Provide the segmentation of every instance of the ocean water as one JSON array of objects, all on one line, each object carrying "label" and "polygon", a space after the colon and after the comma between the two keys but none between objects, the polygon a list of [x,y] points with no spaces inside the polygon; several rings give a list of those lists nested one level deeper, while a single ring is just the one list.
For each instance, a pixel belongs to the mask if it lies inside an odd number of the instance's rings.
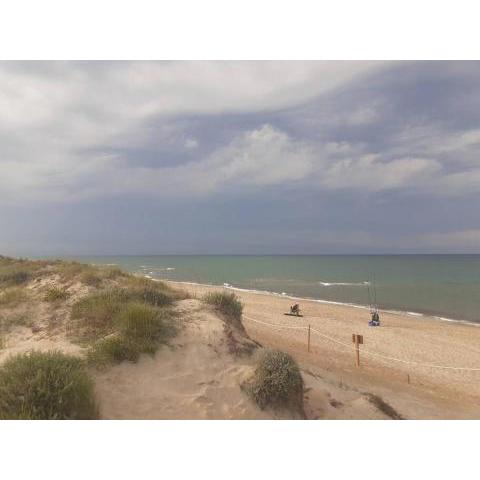
[{"label": "ocean water", "polygon": [[308,256],[203,256],[113,256],[75,257],[76,260],[97,264],[115,264],[129,271],[141,273],[159,279],[223,285],[227,284],[233,287],[322,300],[368,306],[376,302],[380,308],[436,316],[445,319],[454,319],[480,323],[480,255],[374,255]]}]

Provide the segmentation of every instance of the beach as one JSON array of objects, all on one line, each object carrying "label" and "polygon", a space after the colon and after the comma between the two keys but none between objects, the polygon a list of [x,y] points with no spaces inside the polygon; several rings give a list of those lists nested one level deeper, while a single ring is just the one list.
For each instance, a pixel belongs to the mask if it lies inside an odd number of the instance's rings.
[{"label": "beach", "polygon": [[[374,328],[368,326],[369,309],[352,306],[323,303],[307,299],[295,300],[281,296],[208,285],[177,282],[168,282],[173,286],[185,289],[198,298],[208,291],[222,289],[234,291],[244,304],[243,323],[250,337],[267,347],[281,349],[293,355],[305,371],[310,372],[324,381],[350,389],[372,392],[379,395],[409,418],[479,418],[478,404],[480,399],[480,328],[472,324],[453,323],[426,316],[419,317],[405,313],[380,311],[382,327]],[[355,354],[352,338],[353,333],[363,335],[364,344],[360,346],[360,368],[355,367]],[[292,303],[299,303],[304,317],[284,316]],[[308,328],[310,324],[310,352],[308,352]]]}]

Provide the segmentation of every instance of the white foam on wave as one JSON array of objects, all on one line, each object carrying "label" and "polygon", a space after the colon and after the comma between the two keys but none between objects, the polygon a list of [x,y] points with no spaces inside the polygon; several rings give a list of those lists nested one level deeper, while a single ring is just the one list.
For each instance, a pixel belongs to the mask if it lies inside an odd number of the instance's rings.
[{"label": "white foam on wave", "polygon": [[370,282],[366,281],[360,282],[325,282],[319,281],[318,283],[323,286],[329,287],[330,286],[365,286],[370,285]]},{"label": "white foam on wave", "polygon": [[434,318],[441,321],[453,323],[457,323],[467,325],[478,327],[480,327],[480,324],[478,323],[462,320],[453,319],[445,317],[437,316],[432,317]]}]

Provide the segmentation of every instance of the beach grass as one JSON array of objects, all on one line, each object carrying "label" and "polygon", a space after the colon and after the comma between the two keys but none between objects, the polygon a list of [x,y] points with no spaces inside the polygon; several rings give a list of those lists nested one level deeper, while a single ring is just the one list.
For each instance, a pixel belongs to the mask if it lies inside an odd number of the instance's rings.
[{"label": "beach grass", "polygon": [[154,354],[162,343],[164,343],[176,333],[173,321],[173,313],[167,309],[139,303],[129,303],[120,311],[115,323],[116,332],[107,338],[103,338],[93,344],[89,352],[89,361],[98,366],[114,363],[118,363],[124,360],[136,362],[141,353]]},{"label": "beach grass", "polygon": [[0,368],[0,419],[54,420],[63,419],[93,419],[98,418],[98,409],[94,396],[94,384],[87,372],[83,360],[55,351],[44,353],[35,351],[24,354],[19,354],[8,359]]},{"label": "beach grass", "polygon": [[256,367],[252,378],[248,381],[243,383],[241,386],[260,408],[264,409],[268,407],[277,408],[284,408],[293,409],[303,413],[303,380],[301,376],[300,370],[296,362],[289,354],[276,350],[267,350],[261,355]]},{"label": "beach grass", "polygon": [[121,290],[113,289],[92,294],[82,298],[73,304],[71,312],[72,327],[74,335],[85,341],[92,340],[114,333],[114,320],[123,308],[125,301]]},{"label": "beach grass", "polygon": [[43,298],[44,301],[52,303],[64,301],[68,299],[69,298],[69,294],[65,289],[56,287],[52,287],[47,289]]},{"label": "beach grass", "polygon": [[119,320],[122,318],[121,314],[128,310],[131,304],[143,304],[155,307],[165,307],[171,305],[174,300],[173,295],[170,290],[164,290],[162,285],[155,282],[147,283],[136,282],[133,286],[125,288],[118,288],[106,290],[94,293],[81,299],[72,306],[71,320],[82,320],[75,323],[83,331],[83,335],[94,339],[114,333]]},{"label": "beach grass", "polygon": [[214,307],[215,310],[223,315],[228,320],[237,326],[241,326],[241,321],[243,310],[243,306],[241,302],[235,294],[219,291],[207,292],[202,298],[204,302]]}]

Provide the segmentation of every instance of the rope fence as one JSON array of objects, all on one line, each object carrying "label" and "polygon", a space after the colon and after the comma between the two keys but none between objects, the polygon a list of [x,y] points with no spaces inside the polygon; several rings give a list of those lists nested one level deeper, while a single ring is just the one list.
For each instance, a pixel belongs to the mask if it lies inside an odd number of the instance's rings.
[{"label": "rope fence", "polygon": [[[362,353],[375,357],[381,358],[388,361],[395,362],[427,368],[434,369],[475,372],[480,371],[480,367],[476,368],[439,365],[425,363],[388,356],[383,354],[362,348]],[[312,331],[319,336],[327,340],[352,350],[352,345],[338,340],[334,338],[324,334],[318,330],[309,326],[292,326],[270,323],[261,321],[245,315],[242,317],[255,323],[279,329],[292,329]]]}]

